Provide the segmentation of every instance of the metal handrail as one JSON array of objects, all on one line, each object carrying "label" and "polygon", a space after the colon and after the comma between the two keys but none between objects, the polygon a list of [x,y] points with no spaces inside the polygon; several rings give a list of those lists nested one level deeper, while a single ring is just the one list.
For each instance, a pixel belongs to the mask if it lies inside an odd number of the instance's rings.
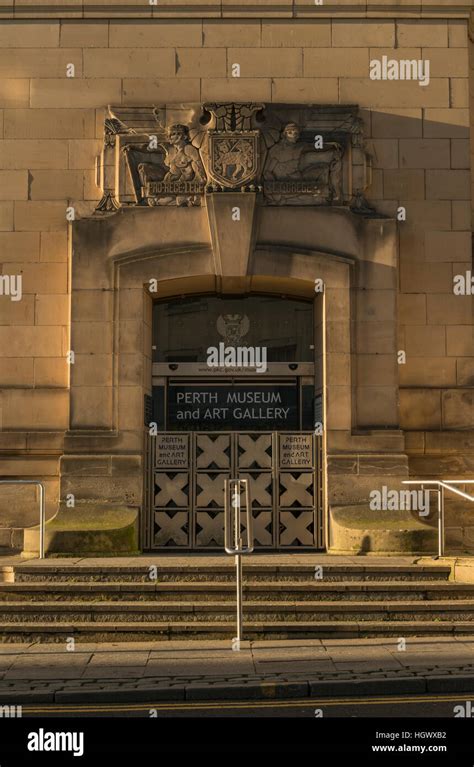
[{"label": "metal handrail", "polygon": [[[237,626],[236,649],[240,650],[240,643],[243,637],[243,605],[242,582],[242,554],[253,553],[253,520],[248,479],[225,479],[224,485],[225,533],[224,537],[225,545],[225,551],[229,554],[234,554],[236,567]],[[244,545],[242,534],[241,513],[241,500],[242,486],[244,491],[246,511],[246,545]]]},{"label": "metal handrail", "polygon": [[[237,554],[252,553],[253,549],[253,521],[249,490],[249,483],[247,479],[230,479],[224,481],[225,503],[225,549],[228,554]],[[246,526],[247,546],[243,545],[241,534],[240,509],[241,484],[244,488],[246,513]]]},{"label": "metal handrail", "polygon": [[0,480],[0,484],[14,485],[18,484],[39,486],[40,490],[40,530],[39,553],[39,558],[44,559],[45,539],[45,490],[44,485],[41,481],[33,480]]},{"label": "metal handrail", "polygon": [[435,490],[438,497],[438,557],[444,556],[445,548],[445,529],[444,506],[444,501],[445,489],[469,501],[474,502],[474,496],[460,490],[452,485],[469,485],[474,484],[474,480],[448,480],[408,480],[402,481],[402,484],[411,485],[420,485],[423,491],[425,485],[435,486],[439,489]]}]

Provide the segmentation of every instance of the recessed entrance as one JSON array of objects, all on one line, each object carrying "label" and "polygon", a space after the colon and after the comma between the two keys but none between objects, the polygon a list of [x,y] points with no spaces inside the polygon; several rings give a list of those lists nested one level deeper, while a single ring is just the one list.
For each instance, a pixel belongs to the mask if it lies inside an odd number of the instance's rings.
[{"label": "recessed entrance", "polygon": [[212,295],[169,300],[155,303],[153,311],[153,393],[150,419],[156,426],[156,434],[148,439],[145,499],[146,514],[143,545],[147,549],[223,549],[224,479],[241,477],[249,479],[253,510],[256,549],[282,549],[323,548],[321,438],[315,434],[316,414],[320,408],[315,382],[315,362],[313,302],[276,296],[260,295],[223,297]]}]

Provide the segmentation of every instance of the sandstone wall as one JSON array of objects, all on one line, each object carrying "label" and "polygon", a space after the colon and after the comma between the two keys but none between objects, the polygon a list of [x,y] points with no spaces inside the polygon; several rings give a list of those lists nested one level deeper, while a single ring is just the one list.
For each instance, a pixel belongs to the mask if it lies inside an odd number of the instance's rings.
[{"label": "sandstone wall", "polygon": [[[400,224],[399,348],[406,352],[406,364],[400,365],[400,425],[408,431],[407,445],[414,473],[474,473],[474,345],[473,296],[453,296],[453,276],[472,269],[471,230],[471,182],[469,152],[469,78],[468,17],[471,0],[372,2],[342,2],[338,11],[327,12],[311,0],[242,2],[224,0],[179,4],[167,0],[154,7],[142,0],[126,0],[126,5],[64,2],[56,13],[54,3],[22,2],[20,7],[2,1],[0,20],[0,266],[2,275],[23,275],[23,299],[16,302],[0,295],[0,474],[4,477],[40,477],[48,479],[49,514],[54,510],[63,433],[69,426],[68,367],[70,264],[66,208],[73,205],[77,218],[92,212],[101,195],[95,165],[102,143],[104,108],[109,103],[131,105],[178,101],[253,100],[361,105],[373,165],[372,182],[366,197],[379,210],[392,216],[403,205],[408,219]],[[425,88],[414,82],[377,82],[369,79],[369,61],[381,57],[431,60],[431,83]],[[367,319],[367,334],[357,340],[358,376],[364,377],[364,351],[380,353],[380,369],[374,387],[382,383],[387,366],[382,300]],[[15,505],[12,491],[3,506],[10,511]],[[232,65],[239,63],[241,77],[232,77]],[[5,541],[11,535],[11,523],[4,523]],[[100,368],[100,327],[96,362]],[[31,505],[31,524],[37,508]]]}]

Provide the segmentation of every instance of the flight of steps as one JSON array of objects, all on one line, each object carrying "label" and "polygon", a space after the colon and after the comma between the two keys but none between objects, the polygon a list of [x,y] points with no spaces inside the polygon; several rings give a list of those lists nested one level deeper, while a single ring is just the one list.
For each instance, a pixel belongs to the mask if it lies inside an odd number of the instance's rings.
[{"label": "flight of steps", "polygon": [[[26,564],[0,570],[0,642],[64,642],[70,636],[81,642],[219,638],[230,639],[235,636],[235,571],[231,561],[221,565],[171,566],[159,563],[157,581],[150,580],[148,566],[67,566],[48,563],[37,566]],[[244,562],[244,633],[246,639],[331,638],[391,636],[399,637],[474,633],[474,585],[449,582],[450,566],[361,564],[357,565],[324,564],[322,580],[315,578],[315,565],[261,564]]]}]

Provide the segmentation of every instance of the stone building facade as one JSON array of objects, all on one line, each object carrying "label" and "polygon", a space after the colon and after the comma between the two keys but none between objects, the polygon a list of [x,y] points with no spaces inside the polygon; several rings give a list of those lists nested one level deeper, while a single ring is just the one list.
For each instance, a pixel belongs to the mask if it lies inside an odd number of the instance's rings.
[{"label": "stone building facade", "polygon": [[[369,507],[373,491],[401,491],[405,478],[474,479],[474,344],[471,165],[474,86],[470,0],[316,3],[309,0],[159,2],[43,4],[0,5],[0,258],[3,293],[0,297],[0,479],[40,479],[46,487],[49,553],[127,553],[145,550],[219,548],[222,480],[236,473],[251,478],[259,543],[265,548],[368,552],[432,551],[436,546],[436,514]],[[38,504],[31,487],[3,486],[0,496],[0,547],[36,551]],[[260,378],[254,367],[231,376],[222,367],[211,373],[200,355],[208,343],[235,345],[247,336],[270,350],[268,368]],[[263,427],[261,410],[243,420],[203,423],[204,411],[179,410],[178,403],[237,401],[265,401],[265,392],[283,407]],[[449,551],[473,551],[474,534],[470,504],[450,501],[445,509]]]}]

